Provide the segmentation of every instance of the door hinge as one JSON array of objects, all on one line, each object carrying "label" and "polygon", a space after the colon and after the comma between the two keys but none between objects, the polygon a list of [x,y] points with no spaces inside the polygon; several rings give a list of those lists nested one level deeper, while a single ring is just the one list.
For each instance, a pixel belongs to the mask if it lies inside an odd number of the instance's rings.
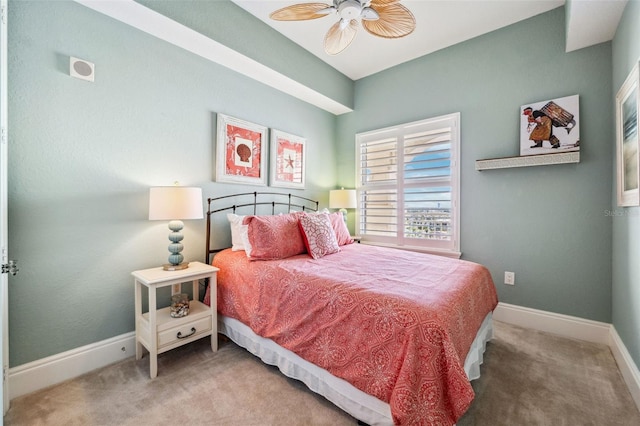
[{"label": "door hinge", "polygon": [[10,273],[14,276],[19,272],[19,269],[17,265],[17,261],[13,260],[9,260],[7,264],[2,264],[2,269],[1,274]]},{"label": "door hinge", "polygon": [[2,144],[6,144],[7,140],[7,135],[6,128],[4,127],[2,127],[0,131],[0,136],[1,142]]},{"label": "door hinge", "polygon": [[3,3],[1,7],[1,18],[2,24],[6,25],[7,23],[7,18],[6,13],[7,15],[7,8],[5,4]]}]

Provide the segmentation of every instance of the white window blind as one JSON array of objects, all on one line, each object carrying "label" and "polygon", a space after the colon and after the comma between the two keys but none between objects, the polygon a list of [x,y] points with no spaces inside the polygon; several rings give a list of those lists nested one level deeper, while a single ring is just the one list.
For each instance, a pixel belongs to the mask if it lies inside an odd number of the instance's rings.
[{"label": "white window blind", "polygon": [[363,241],[367,242],[401,246],[412,246],[443,251],[457,252],[459,248],[458,217],[459,172],[458,167],[459,135],[459,113],[368,132],[356,134],[356,147],[358,204],[357,229]]}]

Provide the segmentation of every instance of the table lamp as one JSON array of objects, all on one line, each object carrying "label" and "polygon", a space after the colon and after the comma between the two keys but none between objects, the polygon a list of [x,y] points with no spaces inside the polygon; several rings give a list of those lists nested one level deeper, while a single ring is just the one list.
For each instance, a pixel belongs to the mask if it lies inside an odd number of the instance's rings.
[{"label": "table lamp", "polygon": [[169,239],[171,242],[168,247],[170,254],[168,258],[169,263],[162,266],[164,270],[179,270],[188,268],[188,262],[183,263],[184,257],[181,253],[183,246],[181,242],[184,237],[181,231],[185,225],[181,220],[198,219],[203,219],[203,211],[202,192],[201,188],[189,187],[172,186],[170,187],[154,187],[150,188],[149,199],[149,220],[169,220],[168,228],[172,231],[169,235]]},{"label": "table lamp", "polygon": [[352,209],[357,207],[356,190],[345,190],[343,187],[339,190],[331,190],[330,193],[329,204],[330,208],[335,209],[339,209],[343,216],[345,223],[347,222],[347,209]]}]

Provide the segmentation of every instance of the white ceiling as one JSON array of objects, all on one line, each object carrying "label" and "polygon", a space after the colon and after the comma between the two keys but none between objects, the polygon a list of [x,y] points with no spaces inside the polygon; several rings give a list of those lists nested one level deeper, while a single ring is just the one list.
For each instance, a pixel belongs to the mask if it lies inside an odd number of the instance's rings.
[{"label": "white ceiling", "polygon": [[567,9],[567,52],[611,40],[613,37],[627,0],[538,0],[403,0],[402,4],[411,10],[416,20],[416,30],[402,39],[385,39],[371,35],[360,27],[353,43],[343,52],[334,56],[327,55],[323,49],[323,42],[326,31],[337,21],[335,15],[307,21],[287,22],[271,20],[268,15],[279,8],[302,2],[319,2],[332,3],[332,0],[231,0],[241,7],[350,78],[356,80],[399,64],[481,35],[564,5]]}]

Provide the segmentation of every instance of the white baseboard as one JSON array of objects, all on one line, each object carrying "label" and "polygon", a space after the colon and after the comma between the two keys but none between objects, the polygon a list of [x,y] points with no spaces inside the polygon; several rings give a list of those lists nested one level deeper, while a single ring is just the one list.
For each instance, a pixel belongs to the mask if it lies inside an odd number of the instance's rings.
[{"label": "white baseboard", "polygon": [[613,325],[611,329],[610,343],[609,345],[623,377],[638,408],[640,411],[640,372],[630,355],[626,347],[620,338]]},{"label": "white baseboard", "polygon": [[9,395],[11,399],[60,383],[134,355],[135,351],[135,332],[130,332],[125,334],[48,357],[15,367],[9,369]]},{"label": "white baseboard", "polygon": [[[122,335],[9,369],[9,393],[11,399],[57,384],[134,355],[135,351],[135,333],[131,332]],[[614,327],[610,324],[508,304],[500,302],[492,315],[495,320],[567,337],[608,345],[611,349],[620,370],[637,406],[640,410],[640,372]]]},{"label": "white baseboard", "polygon": [[565,315],[508,304],[500,302],[494,311],[493,318],[496,320],[523,327],[554,334],[564,337],[573,338],[600,344],[609,344],[609,340],[611,324]]},{"label": "white baseboard", "polygon": [[611,350],[620,371],[639,410],[640,410],[640,372],[614,327],[610,324],[518,306],[500,302],[492,315],[495,320],[553,334],[607,345]]}]

